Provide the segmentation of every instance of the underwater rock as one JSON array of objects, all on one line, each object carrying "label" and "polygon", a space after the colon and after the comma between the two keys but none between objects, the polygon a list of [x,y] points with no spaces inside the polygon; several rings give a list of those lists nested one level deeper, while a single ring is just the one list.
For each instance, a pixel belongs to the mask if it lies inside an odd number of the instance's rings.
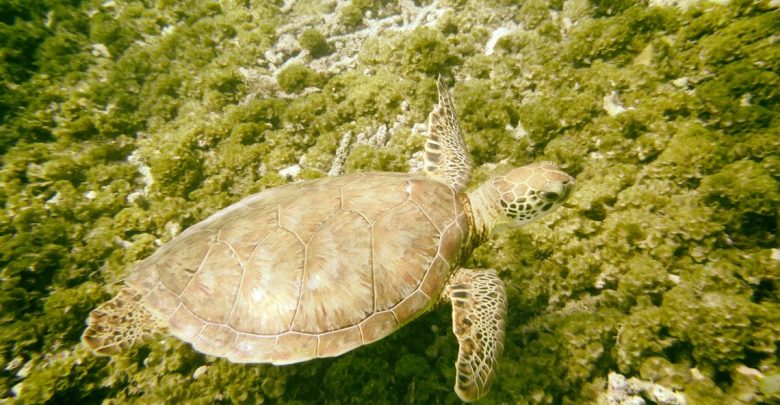
[{"label": "underwater rock", "polygon": [[617,373],[611,372],[608,376],[607,392],[600,397],[599,402],[605,404],[644,404],[646,399],[660,405],[685,405],[686,401],[684,396],[657,384],[641,380],[634,377],[627,379],[622,375]]}]

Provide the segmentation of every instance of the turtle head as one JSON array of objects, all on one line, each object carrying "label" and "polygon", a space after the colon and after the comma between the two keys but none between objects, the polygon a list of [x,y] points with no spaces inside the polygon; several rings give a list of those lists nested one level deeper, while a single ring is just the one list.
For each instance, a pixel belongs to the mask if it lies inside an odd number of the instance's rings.
[{"label": "turtle head", "polygon": [[491,180],[490,184],[498,194],[498,202],[504,214],[509,218],[512,225],[521,225],[535,220],[554,211],[567,200],[574,190],[574,179],[550,162],[540,162],[514,169],[505,175]]},{"label": "turtle head", "polygon": [[505,175],[494,178],[485,183],[471,198],[475,217],[482,229],[488,232],[498,225],[518,226],[535,220],[554,211],[570,197],[574,189],[574,178],[561,170],[554,163],[545,161],[531,164],[514,169]]}]

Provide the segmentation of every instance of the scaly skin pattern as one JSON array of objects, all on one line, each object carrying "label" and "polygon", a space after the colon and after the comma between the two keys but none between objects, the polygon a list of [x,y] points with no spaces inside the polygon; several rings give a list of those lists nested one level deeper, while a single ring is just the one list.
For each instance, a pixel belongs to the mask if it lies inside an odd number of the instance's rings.
[{"label": "scaly skin pattern", "polygon": [[462,400],[469,401],[477,400],[488,392],[493,381],[498,363],[504,350],[505,327],[507,304],[505,286],[494,270],[481,270],[461,269],[453,275],[443,294],[451,301],[453,309],[453,331],[458,340],[459,350],[456,371],[455,391]]},{"label": "scaly skin pattern", "polygon": [[483,241],[497,225],[519,226],[533,221],[553,212],[565,202],[572,194],[576,183],[573,178],[561,170],[553,162],[538,162],[514,169],[505,175],[491,179],[469,194],[469,197],[474,215],[474,230],[477,235],[476,240]]},{"label": "scaly skin pattern", "polygon": [[451,186],[458,191],[464,190],[471,176],[472,165],[458,121],[453,100],[440,76],[437,85],[439,100],[429,115],[428,124],[428,132],[423,154],[426,172],[429,176]]}]

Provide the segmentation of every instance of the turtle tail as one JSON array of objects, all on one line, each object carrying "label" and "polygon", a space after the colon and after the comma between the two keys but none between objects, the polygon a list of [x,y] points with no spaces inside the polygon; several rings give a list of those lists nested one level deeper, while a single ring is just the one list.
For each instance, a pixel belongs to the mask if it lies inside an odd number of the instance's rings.
[{"label": "turtle tail", "polygon": [[87,327],[81,338],[82,342],[94,353],[98,355],[108,356],[116,354],[144,341],[161,329],[157,319],[142,305],[142,295],[130,288],[123,288],[115,297],[99,306],[90,313],[87,322]]}]

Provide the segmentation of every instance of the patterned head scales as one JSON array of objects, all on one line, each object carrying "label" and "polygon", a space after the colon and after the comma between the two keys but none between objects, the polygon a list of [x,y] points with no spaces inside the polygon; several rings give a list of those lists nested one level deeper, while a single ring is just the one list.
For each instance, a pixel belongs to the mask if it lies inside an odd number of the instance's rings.
[{"label": "patterned head scales", "polygon": [[535,220],[555,210],[568,199],[574,189],[574,179],[557,167],[553,162],[540,162],[514,169],[504,176],[498,177],[492,180],[492,185],[499,194],[500,198],[500,206],[515,225],[521,225]]}]

